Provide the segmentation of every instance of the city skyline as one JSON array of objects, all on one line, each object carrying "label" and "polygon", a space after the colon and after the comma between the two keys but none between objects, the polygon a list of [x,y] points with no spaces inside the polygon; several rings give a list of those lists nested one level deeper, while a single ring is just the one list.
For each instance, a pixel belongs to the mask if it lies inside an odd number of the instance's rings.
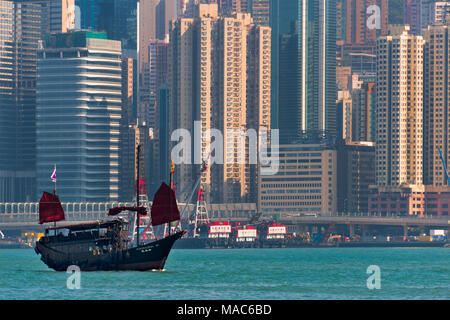
[{"label": "city skyline", "polygon": [[[305,315],[304,305],[294,300],[426,300],[450,298],[450,77],[450,1],[424,0],[0,0],[0,275],[0,300],[115,300],[113,308],[101,304],[97,310],[117,312],[116,301],[137,299],[167,319],[280,318]],[[333,316],[354,310],[345,302],[328,309]],[[36,303],[28,310],[37,316]],[[314,312],[323,311],[313,302]],[[79,309],[87,318],[87,308]]]},{"label": "city skyline", "polygon": [[[405,184],[415,186],[427,193],[425,186],[441,188],[439,192],[447,192],[448,185],[439,151],[443,152],[445,166],[450,159],[445,141],[448,130],[445,109],[448,102],[446,91],[438,89],[445,80],[441,74],[446,56],[436,52],[445,44],[447,32],[445,3],[440,2],[418,5],[413,1],[404,1],[403,22],[418,14],[429,17],[420,21],[428,28],[389,25],[386,1],[340,0],[300,1],[203,1],[147,0],[137,1],[105,0],[94,3],[83,1],[53,0],[3,1],[6,21],[26,23],[27,10],[34,10],[40,19],[28,22],[37,32],[31,33],[35,47],[45,47],[49,34],[66,33],[76,35],[77,28],[103,32],[108,41],[119,41],[119,118],[109,133],[115,132],[113,164],[116,176],[101,188],[115,190],[97,198],[131,200],[135,195],[130,189],[135,176],[135,150],[138,143],[143,147],[142,172],[150,193],[167,177],[175,141],[170,141],[174,130],[186,128],[194,137],[196,120],[202,133],[218,129],[225,138],[223,148],[229,152],[234,164],[215,165],[201,175],[207,200],[216,203],[245,202],[257,203],[261,201],[261,167],[248,162],[249,148],[227,138],[229,128],[272,132],[279,138],[279,145],[320,144],[325,141],[336,148],[336,159],[346,159],[345,149],[337,146],[371,142],[365,147],[376,153],[376,166],[371,174],[371,190],[387,187],[397,188]],[[24,38],[4,38],[15,45],[16,51],[3,47],[6,57],[14,58],[15,68],[8,70],[8,59],[0,61],[10,73],[9,83],[2,80],[8,89],[2,90],[2,170],[2,201],[29,201],[35,199],[42,189],[51,187],[46,177],[57,159],[41,162],[43,146],[51,144],[43,138],[43,98],[58,88],[40,84],[44,71],[36,66],[25,64],[24,55],[13,56],[12,52],[26,52],[29,47],[20,47]],[[197,174],[199,165],[176,165],[175,185],[182,194]],[[207,160],[211,141],[205,140],[199,149],[190,151],[193,157]],[[55,106],[60,118],[70,107],[61,100]],[[349,210],[347,206],[335,203],[330,210]],[[336,180],[338,190],[346,183],[342,176]],[[86,142],[86,133],[79,131],[77,140]],[[365,168],[368,158],[360,158],[357,165]],[[78,199],[74,190],[63,197]],[[71,96],[75,84],[61,95]],[[108,101],[106,90],[98,99]],[[328,199],[325,188],[320,198]],[[238,164],[242,155],[247,164]],[[405,57],[401,50],[413,51]],[[77,102],[87,98],[82,92]],[[337,166],[330,171],[337,176]],[[80,92],[90,86],[84,83]],[[104,86],[97,78],[95,85]],[[442,129],[443,135],[432,133]],[[368,208],[366,203],[355,207]],[[380,14],[372,21],[374,12]]]}]

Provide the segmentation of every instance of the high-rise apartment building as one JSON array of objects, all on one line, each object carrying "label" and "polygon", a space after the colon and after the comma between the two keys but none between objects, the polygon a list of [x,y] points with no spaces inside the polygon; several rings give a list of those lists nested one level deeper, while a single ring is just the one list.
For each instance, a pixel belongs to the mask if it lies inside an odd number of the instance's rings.
[{"label": "high-rise apartment building", "polygon": [[376,142],[376,85],[375,81],[370,80],[368,81],[357,81],[361,82],[358,87],[352,89],[352,100],[353,104],[352,115],[352,141],[365,141]]},{"label": "high-rise apartment building", "polygon": [[426,28],[431,22],[430,19],[432,16],[433,1],[431,0],[405,0],[403,10],[403,23],[410,26],[410,34],[420,35],[422,33],[422,29]]},{"label": "high-rise apartment building", "polygon": [[[249,12],[249,1],[253,1],[251,0],[217,0],[217,1],[219,8],[219,14],[224,16],[228,15],[232,15],[234,13],[245,13]],[[213,1],[208,1],[209,3],[213,3]]]},{"label": "high-rise apartment building", "polygon": [[[173,23],[170,35],[169,54],[169,87],[170,91],[169,134],[178,129],[187,129],[193,136],[193,143],[199,143],[197,150],[193,146],[192,159],[198,163],[209,158],[210,150],[210,138],[207,130],[218,129],[223,133],[224,164],[214,164],[210,169],[203,173],[201,182],[211,191],[212,201],[219,202],[240,201],[253,192],[249,188],[251,179],[248,161],[248,147],[245,142],[242,146],[237,139],[231,136],[236,129],[244,131],[251,128],[257,130],[270,130],[270,28],[253,24],[249,14],[237,13],[229,17],[219,17],[218,6],[213,4],[201,4],[196,7],[196,17],[179,19]],[[192,165],[179,165],[176,172],[177,189],[181,190],[192,181],[196,174]],[[247,163],[240,163],[241,156]],[[207,141],[199,141],[202,137]]]},{"label": "high-rise apartment building", "polygon": [[251,5],[249,9],[251,13],[254,23],[261,25],[269,26],[270,22],[270,6],[271,0],[251,0]]},{"label": "high-rise apartment building", "polygon": [[122,59],[120,42],[106,39],[106,33],[98,33],[82,31],[68,33],[52,34],[47,37],[44,47],[39,51],[38,67],[36,127],[37,137],[37,193],[54,189],[50,176],[55,164],[57,169],[57,194],[65,201],[87,202],[92,201],[113,201],[119,199],[119,142],[122,111]]},{"label": "high-rise apartment building", "polygon": [[339,90],[338,93],[338,98],[336,102],[337,104],[337,117],[338,123],[337,134],[337,138],[347,141],[352,141],[352,127],[353,107],[352,96],[349,90]]},{"label": "high-rise apartment building", "polygon": [[423,57],[423,38],[409,33],[409,26],[391,26],[388,35],[377,39],[377,129],[376,162],[376,181],[379,186],[398,186],[403,184],[422,185],[423,153]]},{"label": "high-rise apartment building", "polygon": [[450,148],[449,141],[450,137],[449,92],[450,92],[448,63],[450,56],[450,45],[448,41],[450,34],[449,29],[449,25],[435,25],[423,30],[423,36],[425,41],[423,62],[424,66],[423,82],[424,82],[423,102],[424,124],[424,184],[436,186],[449,185],[441,159],[439,149],[441,149],[446,167],[450,162]]},{"label": "high-rise apartment building", "polygon": [[[450,1],[440,1],[436,2],[430,3],[429,12],[429,17],[428,21],[430,25],[442,24],[446,24],[446,19],[450,18]],[[426,25],[422,27],[424,28],[428,27]]]}]

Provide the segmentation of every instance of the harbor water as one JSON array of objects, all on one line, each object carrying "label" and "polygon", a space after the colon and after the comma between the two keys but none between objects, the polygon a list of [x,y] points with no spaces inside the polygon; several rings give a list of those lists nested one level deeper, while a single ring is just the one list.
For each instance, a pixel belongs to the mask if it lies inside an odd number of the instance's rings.
[{"label": "harbor water", "polygon": [[[164,271],[132,272],[80,272],[80,289],[68,289],[67,282],[71,274],[63,272],[56,272],[48,268],[31,249],[0,249],[0,300],[21,299],[77,299],[90,300],[127,299],[172,300],[186,299],[203,300],[216,299],[221,300],[246,299],[268,300],[339,299],[450,299],[450,248],[299,248],[297,249],[225,249],[203,250],[173,250],[170,254]],[[368,280],[374,273],[367,273],[369,266],[377,266],[379,270],[379,288],[368,289]]]}]

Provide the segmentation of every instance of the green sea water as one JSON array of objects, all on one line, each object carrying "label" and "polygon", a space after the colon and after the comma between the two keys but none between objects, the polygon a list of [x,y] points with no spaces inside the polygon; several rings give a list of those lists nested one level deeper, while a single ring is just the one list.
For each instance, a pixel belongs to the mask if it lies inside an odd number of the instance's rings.
[{"label": "green sea water", "polygon": [[[323,299],[450,299],[450,249],[444,248],[301,248],[297,249],[235,249],[213,250],[172,250],[169,257],[164,271],[132,272],[81,272],[81,288],[77,290],[67,289],[67,280],[70,274],[53,271],[43,264],[33,250],[0,250],[0,300],[20,299],[82,299],[93,300],[116,299],[124,300],[133,299],[169,299],[173,300],[184,299],[204,300],[215,299],[221,300],[246,299],[286,300]],[[367,268],[372,265],[380,267],[380,289],[367,289],[367,279],[372,275],[367,273]]]}]

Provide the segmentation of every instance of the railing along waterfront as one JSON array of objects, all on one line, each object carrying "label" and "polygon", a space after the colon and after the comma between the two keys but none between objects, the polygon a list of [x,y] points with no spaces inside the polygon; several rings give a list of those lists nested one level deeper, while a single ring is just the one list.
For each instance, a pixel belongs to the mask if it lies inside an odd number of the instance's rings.
[{"label": "railing along waterfront", "polygon": [[[275,216],[279,216],[280,221],[287,222],[298,223],[316,221],[319,223],[325,221],[331,221],[348,223],[352,221],[384,221],[384,224],[392,220],[393,224],[398,224],[404,221],[412,222],[416,221],[422,224],[434,224],[438,222],[442,224],[450,224],[450,218],[446,216],[437,217],[432,215],[425,215],[421,216],[413,215],[409,215],[383,214],[371,212],[339,212],[323,214],[316,213],[294,212],[262,212],[258,220],[272,220]],[[65,212],[67,221],[78,221],[101,220],[107,218],[108,209],[119,206],[134,206],[134,202],[63,202],[62,205]],[[13,223],[38,223],[39,202],[30,202],[28,203],[0,203],[0,223],[4,224]],[[213,220],[248,221],[257,212],[255,204],[208,204],[209,217]],[[190,204],[188,211],[193,211],[196,205]],[[179,203],[181,210],[185,204]],[[151,201],[147,204],[151,207]]]},{"label": "railing along waterfront", "polygon": [[[100,220],[106,218],[109,210],[111,208],[119,206],[133,206],[135,203],[127,202],[89,202],[85,203],[73,202],[61,202],[67,221],[77,221]],[[39,203],[33,203],[0,203],[0,223],[19,223],[38,222]]]}]

